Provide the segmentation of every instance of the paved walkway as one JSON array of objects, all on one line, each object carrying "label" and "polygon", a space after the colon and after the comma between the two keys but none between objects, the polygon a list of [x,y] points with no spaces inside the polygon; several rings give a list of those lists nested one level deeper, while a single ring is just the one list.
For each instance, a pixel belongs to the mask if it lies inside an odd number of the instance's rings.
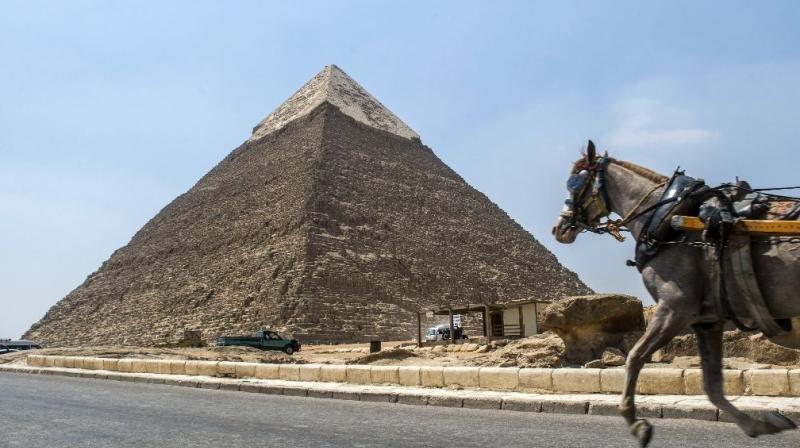
[{"label": "paved walkway", "polygon": [[[43,374],[109,380],[164,384],[196,388],[213,389],[292,396],[395,403],[410,405],[435,406],[532,412],[617,416],[618,395],[604,394],[538,394],[479,390],[360,385],[342,383],[220,378],[200,376],[139,373],[124,373],[108,371],[61,368],[35,368],[18,365],[0,365],[0,373]],[[640,416],[648,418],[685,418],[699,420],[731,422],[730,418],[716,409],[704,396],[680,395],[637,395],[637,404]],[[778,411],[800,423],[800,399],[791,397],[733,396],[729,399],[739,408],[754,415],[772,411]]]}]

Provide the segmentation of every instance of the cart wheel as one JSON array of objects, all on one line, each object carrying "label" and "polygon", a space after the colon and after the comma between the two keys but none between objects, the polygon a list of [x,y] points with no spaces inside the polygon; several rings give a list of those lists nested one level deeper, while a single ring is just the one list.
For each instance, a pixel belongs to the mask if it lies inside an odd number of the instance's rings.
[{"label": "cart wheel", "polygon": [[288,355],[292,355],[294,352],[294,350],[292,346],[286,346],[288,347],[284,347],[283,352],[287,354]]}]

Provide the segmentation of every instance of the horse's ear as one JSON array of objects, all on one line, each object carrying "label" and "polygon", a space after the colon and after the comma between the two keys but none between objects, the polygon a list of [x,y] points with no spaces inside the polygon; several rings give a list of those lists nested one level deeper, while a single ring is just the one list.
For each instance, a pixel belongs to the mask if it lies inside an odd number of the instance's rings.
[{"label": "horse's ear", "polygon": [[594,161],[596,154],[596,149],[594,144],[592,140],[588,140],[587,148],[586,153],[586,162],[590,164],[592,164]]}]

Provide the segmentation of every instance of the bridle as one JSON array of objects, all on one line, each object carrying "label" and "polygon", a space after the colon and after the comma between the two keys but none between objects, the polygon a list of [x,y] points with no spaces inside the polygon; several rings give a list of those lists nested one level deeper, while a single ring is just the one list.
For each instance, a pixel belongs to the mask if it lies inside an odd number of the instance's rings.
[{"label": "bridle", "polygon": [[581,232],[589,231],[595,233],[604,233],[605,223],[601,223],[602,219],[610,215],[609,201],[605,185],[605,177],[607,166],[610,161],[607,154],[596,160],[590,153],[585,160],[577,162],[567,182],[567,188],[570,194],[565,201],[565,205],[560,214],[568,226],[580,229]]},{"label": "bridle", "polygon": [[594,158],[591,150],[586,158],[576,164],[567,182],[567,188],[570,194],[560,215],[570,227],[577,228],[582,232],[590,232],[598,234],[611,234],[618,242],[622,242],[626,239],[620,232],[629,230],[626,227],[631,221],[652,210],[651,206],[641,212],[640,209],[657,190],[666,185],[666,182],[659,183],[640,199],[634,207],[623,218],[616,220],[607,219],[611,213],[610,202],[605,186],[606,173],[608,165],[612,160],[606,153],[599,158]]}]

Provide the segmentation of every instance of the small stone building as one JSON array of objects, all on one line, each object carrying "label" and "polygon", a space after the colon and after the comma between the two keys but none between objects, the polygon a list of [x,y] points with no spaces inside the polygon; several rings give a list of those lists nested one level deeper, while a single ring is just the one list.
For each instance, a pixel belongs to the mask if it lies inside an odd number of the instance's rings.
[{"label": "small stone building", "polygon": [[524,299],[504,303],[456,305],[448,305],[422,310],[417,313],[417,323],[418,329],[417,342],[425,341],[426,321],[424,317],[433,318],[446,316],[445,322],[449,323],[451,335],[456,327],[462,326],[466,329],[466,333],[472,337],[479,336],[489,340],[496,339],[523,338],[540,333],[540,316],[544,308],[552,302],[538,299]]}]

